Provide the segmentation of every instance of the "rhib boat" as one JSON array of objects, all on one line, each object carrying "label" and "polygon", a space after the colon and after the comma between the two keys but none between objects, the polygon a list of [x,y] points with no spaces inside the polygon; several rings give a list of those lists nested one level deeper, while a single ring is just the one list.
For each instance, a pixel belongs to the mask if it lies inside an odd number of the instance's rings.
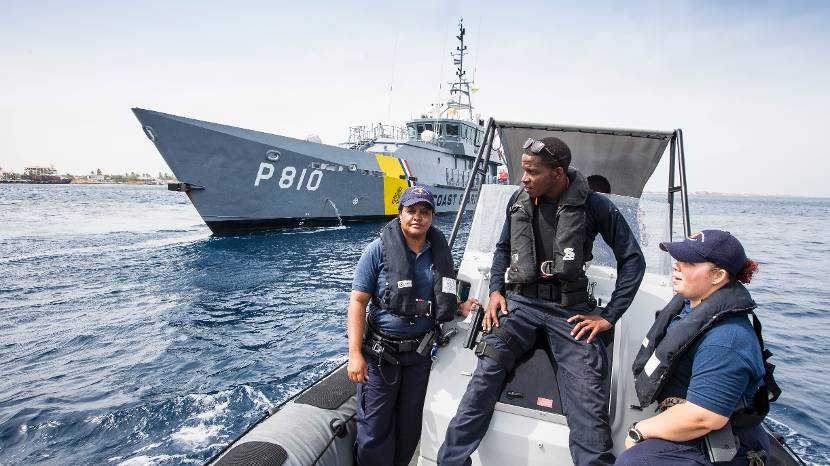
[{"label": "rhib boat", "polygon": [[[640,407],[635,393],[631,366],[643,339],[654,320],[656,314],[672,296],[669,255],[659,252],[657,243],[691,233],[682,130],[654,131],[496,121],[489,119],[485,140],[499,144],[509,167],[509,185],[486,184],[488,144],[481,147],[475,162],[475,176],[481,176],[481,184],[471,176],[449,238],[451,245],[457,237],[464,204],[476,193],[477,202],[459,269],[460,294],[473,296],[487,306],[489,274],[495,244],[502,228],[507,201],[520,183],[522,143],[528,138],[559,137],[572,148],[573,166],[587,176],[603,176],[610,185],[610,196],[639,238],[647,263],[647,273],[630,308],[617,323],[606,347],[611,361],[609,410],[615,453],[621,454],[628,427],[634,422],[655,415],[655,406]],[[269,413],[209,462],[214,465],[353,465],[355,385],[347,379],[345,363]],[[539,344],[522,358],[504,386],[488,431],[472,459],[474,465],[571,465],[566,418],[561,403],[562,395],[553,360],[542,337]],[[475,341],[472,321],[459,319],[443,328],[450,340],[437,351],[426,396],[419,449],[410,463],[422,466],[435,465],[437,452],[478,360],[470,348]],[[589,290],[601,305],[609,300],[616,281],[615,261],[610,249],[598,238],[588,270]],[[666,196],[643,195],[644,187],[667,152],[669,157]],[[769,431],[773,455],[769,465],[791,465],[804,464],[780,438]]]}]

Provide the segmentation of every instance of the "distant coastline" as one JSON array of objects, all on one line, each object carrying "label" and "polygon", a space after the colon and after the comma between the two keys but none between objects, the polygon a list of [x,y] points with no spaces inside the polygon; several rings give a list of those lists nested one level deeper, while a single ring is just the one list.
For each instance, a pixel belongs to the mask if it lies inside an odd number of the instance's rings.
[{"label": "distant coastline", "polygon": [[7,184],[121,184],[148,185],[163,185],[177,182],[176,178],[170,174],[161,172],[156,176],[146,173],[137,173],[133,172],[121,174],[105,174],[100,170],[92,171],[87,175],[76,175],[70,174],[58,175],[56,170],[51,167],[29,167],[22,173],[0,171],[0,183]]},{"label": "distant coastline", "polygon": [[[830,196],[812,195],[789,194],[773,193],[768,194],[752,193],[731,193],[707,191],[697,191],[688,193],[691,196],[701,196],[724,197],[753,197],[776,198],[810,199],[830,199]],[[666,191],[644,191],[643,194],[654,195],[666,195]]]}]

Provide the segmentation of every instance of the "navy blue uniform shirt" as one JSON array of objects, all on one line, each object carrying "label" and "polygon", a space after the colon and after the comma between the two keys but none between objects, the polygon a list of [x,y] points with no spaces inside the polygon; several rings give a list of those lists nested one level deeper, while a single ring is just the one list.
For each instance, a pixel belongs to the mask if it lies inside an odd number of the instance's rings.
[{"label": "navy blue uniform shirt", "polygon": [[[615,289],[601,316],[611,323],[615,323],[630,305],[637,292],[645,272],[645,260],[638,243],[624,217],[611,200],[600,194],[591,192],[585,202],[587,238],[592,244],[598,233],[612,249],[617,262],[617,277]],[[494,255],[489,289],[491,293],[497,290],[505,294],[504,276],[510,261],[510,217],[508,204],[506,211],[506,219]]]},{"label": "navy blue uniform shirt", "polygon": [[[368,245],[362,254],[357,265],[352,285],[352,290],[366,292],[381,299],[386,288],[386,280],[383,268],[383,242],[378,238]],[[434,327],[436,321],[431,317],[401,318],[385,311],[370,301],[369,312],[369,318],[373,325],[383,332],[402,337],[421,336]],[[422,251],[418,254],[406,247],[413,268],[414,286],[417,298],[432,301],[433,297],[433,281],[431,244],[427,241]]]},{"label": "navy blue uniform shirt", "polygon": [[[670,378],[661,392],[660,399],[671,396],[683,398],[694,404],[726,417],[731,415],[742,396],[750,401],[760,385],[764,374],[764,368],[760,345],[753,328],[747,316],[740,315],[727,318],[716,324],[694,343],[678,360]],[[693,311],[687,300],[685,307],[668,326],[668,334],[677,322]]]}]

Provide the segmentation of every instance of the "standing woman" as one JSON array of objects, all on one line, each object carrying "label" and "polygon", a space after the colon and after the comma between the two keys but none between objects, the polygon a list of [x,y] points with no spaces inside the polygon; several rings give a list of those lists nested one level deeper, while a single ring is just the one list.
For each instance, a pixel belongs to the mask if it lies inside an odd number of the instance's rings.
[{"label": "standing woman", "polygon": [[[714,463],[736,465],[757,465],[768,456],[769,443],[760,424],[779,392],[765,361],[771,354],[764,351],[759,322],[755,328],[748,317],[757,306],[743,284],[749,283],[758,264],[748,258],[740,242],[728,232],[717,230],[703,230],[680,242],[661,243],[660,247],[674,258],[672,281],[676,295],[660,313],[645,339],[633,366],[636,392],[642,407],[658,401],[658,415],[631,425],[626,442],[627,450],[618,458],[617,465],[669,464],[678,465],[705,465]],[[721,447],[714,456],[708,452],[707,443],[720,446],[732,441],[733,449]]]},{"label": "standing woman", "polygon": [[452,320],[456,310],[466,315],[476,300],[469,300],[458,307],[454,267],[450,249],[442,233],[432,226],[435,206],[433,195],[423,186],[408,187],[399,198],[399,216],[383,227],[380,238],[366,246],[356,268],[348,310],[348,378],[357,383],[357,433],[355,449],[358,466],[373,466],[408,465],[420,438],[422,412],[431,364],[431,338],[437,323]]}]

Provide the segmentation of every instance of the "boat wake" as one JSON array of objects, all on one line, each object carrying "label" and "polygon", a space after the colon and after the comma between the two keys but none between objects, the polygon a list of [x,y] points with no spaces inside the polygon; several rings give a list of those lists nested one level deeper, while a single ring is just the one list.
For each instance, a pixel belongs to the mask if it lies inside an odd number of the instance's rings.
[{"label": "boat wake", "polygon": [[815,441],[805,437],[785,424],[767,415],[765,422],[770,429],[783,436],[786,443],[804,461],[808,464],[817,465],[825,465],[830,464],[830,455]]},{"label": "boat wake", "polygon": [[107,240],[110,244],[71,248],[63,248],[15,256],[0,258],[0,264],[7,264],[24,262],[50,258],[64,258],[115,254],[127,252],[140,252],[145,253],[149,250],[163,249],[174,246],[180,246],[195,243],[209,238],[209,231],[203,230],[198,233],[171,237],[145,240],[130,244],[123,244],[111,243],[112,239],[109,234]]}]

